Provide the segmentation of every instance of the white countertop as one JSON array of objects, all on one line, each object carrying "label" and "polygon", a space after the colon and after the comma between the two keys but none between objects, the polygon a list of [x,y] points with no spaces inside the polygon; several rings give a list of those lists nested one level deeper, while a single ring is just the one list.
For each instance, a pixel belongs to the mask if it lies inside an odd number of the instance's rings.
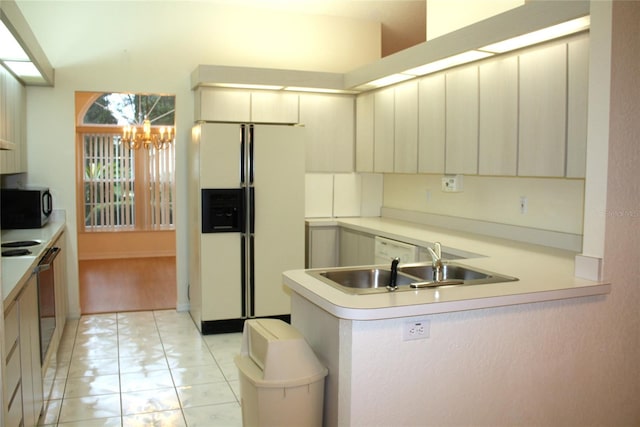
[{"label": "white countertop", "polygon": [[384,218],[346,218],[311,220],[308,225],[337,225],[426,247],[436,241],[442,242],[443,251],[457,249],[484,255],[479,258],[456,260],[456,263],[519,278],[518,281],[492,284],[422,289],[361,295],[347,294],[309,275],[306,271],[321,271],[326,269],[288,271],[284,273],[284,281],[291,289],[337,317],[356,320],[368,320],[415,316],[501,306],[606,294],[610,292],[610,283],[590,281],[574,277],[574,252],[450,230]]},{"label": "white countertop", "polygon": [[51,218],[44,227],[37,229],[2,230],[0,239],[4,242],[19,240],[39,240],[43,242],[29,256],[9,257],[2,257],[1,262],[1,274],[2,296],[5,307],[16,297],[20,290],[18,285],[30,276],[44,252],[60,235],[63,232],[65,224],[64,218]]}]

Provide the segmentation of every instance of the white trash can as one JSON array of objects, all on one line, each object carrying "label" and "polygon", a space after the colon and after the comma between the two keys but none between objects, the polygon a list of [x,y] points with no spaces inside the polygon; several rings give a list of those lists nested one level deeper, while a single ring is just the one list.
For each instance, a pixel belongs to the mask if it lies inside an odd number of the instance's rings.
[{"label": "white trash can", "polygon": [[239,372],[243,427],[262,426],[295,427],[306,426],[322,426],[324,394],[324,380],[328,372],[327,368],[321,365],[313,351],[301,334],[289,324],[277,319],[253,319],[245,321],[244,326],[241,352],[234,360]]}]

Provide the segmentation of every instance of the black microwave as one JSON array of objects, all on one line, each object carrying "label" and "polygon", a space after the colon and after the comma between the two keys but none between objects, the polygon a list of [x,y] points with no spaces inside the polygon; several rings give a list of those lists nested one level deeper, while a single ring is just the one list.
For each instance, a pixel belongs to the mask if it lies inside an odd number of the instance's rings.
[{"label": "black microwave", "polygon": [[48,188],[42,187],[27,187],[23,188],[2,188],[0,194],[0,211],[1,221],[0,228],[5,229],[17,229],[40,228],[46,224],[52,212],[52,197]]}]

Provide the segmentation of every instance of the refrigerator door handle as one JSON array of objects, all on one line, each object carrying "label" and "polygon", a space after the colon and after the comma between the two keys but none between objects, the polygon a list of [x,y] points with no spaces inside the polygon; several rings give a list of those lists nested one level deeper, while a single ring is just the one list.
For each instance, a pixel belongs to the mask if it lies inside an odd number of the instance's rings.
[{"label": "refrigerator door handle", "polygon": [[249,221],[249,233],[253,235],[255,232],[255,188],[250,186],[249,191],[249,216],[250,214]]},{"label": "refrigerator door handle", "polygon": [[255,239],[253,233],[249,237],[249,258],[250,256],[249,267],[249,317],[253,318],[255,315],[255,266],[254,255]]},{"label": "refrigerator door handle", "polygon": [[245,184],[245,155],[246,135],[246,131],[245,126],[243,123],[240,128],[241,134],[240,143],[240,180],[241,184]]},{"label": "refrigerator door handle", "polygon": [[246,238],[244,234],[241,237],[241,318],[247,318],[247,273],[246,275],[247,267],[247,257]]},{"label": "refrigerator door handle", "polygon": [[248,135],[249,143],[249,185],[253,184],[254,180],[254,125],[249,125],[248,129],[249,137]]}]

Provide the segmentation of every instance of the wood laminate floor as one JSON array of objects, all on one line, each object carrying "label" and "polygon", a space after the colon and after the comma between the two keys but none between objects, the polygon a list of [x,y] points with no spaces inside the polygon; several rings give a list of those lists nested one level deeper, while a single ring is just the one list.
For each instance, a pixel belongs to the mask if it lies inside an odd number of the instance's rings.
[{"label": "wood laminate floor", "polygon": [[112,313],[117,312],[171,309],[176,309],[176,274],[175,257],[155,257],[149,258],[91,260],[79,261],[80,302],[82,314]]}]

